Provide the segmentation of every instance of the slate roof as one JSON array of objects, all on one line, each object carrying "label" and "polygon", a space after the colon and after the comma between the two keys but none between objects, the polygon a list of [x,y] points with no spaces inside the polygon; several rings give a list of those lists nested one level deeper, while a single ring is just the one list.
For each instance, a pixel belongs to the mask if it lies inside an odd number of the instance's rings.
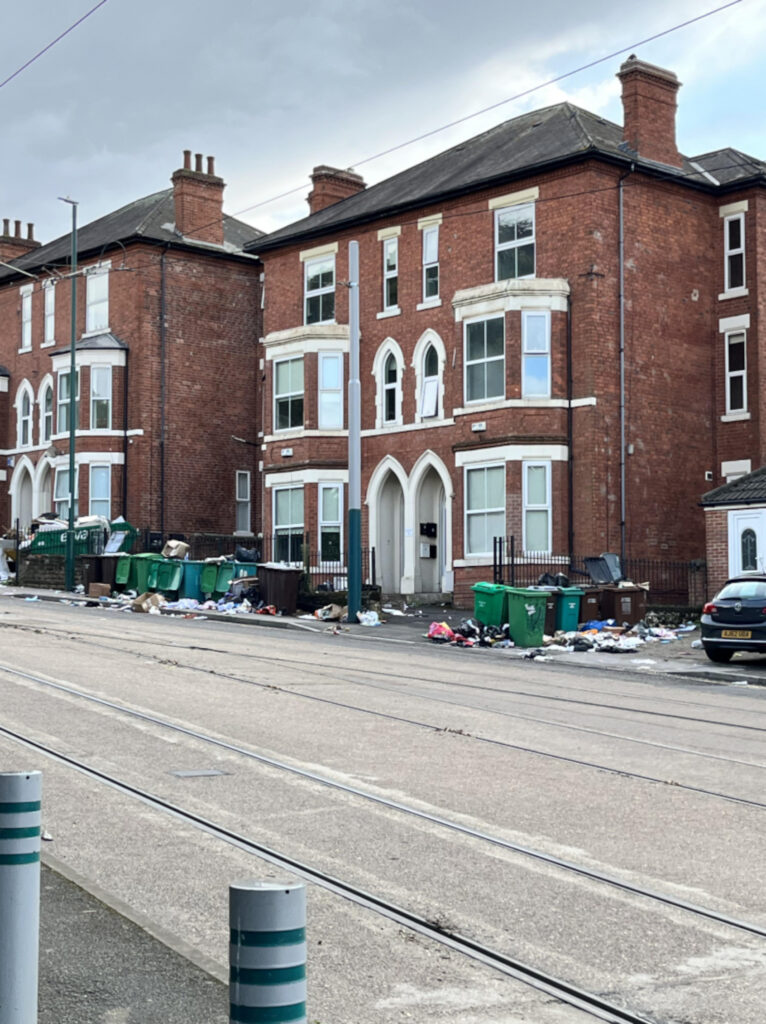
[{"label": "slate roof", "polygon": [[723,186],[755,178],[766,184],[766,164],[730,148],[691,158],[682,157],[682,166],[678,168],[641,158],[622,141],[623,127],[566,102],[518,116],[356,194],[248,244],[247,251],[260,253],[298,239],[310,237],[461,194],[575,160],[596,156],[625,164],[632,163],[706,189],[717,187],[703,171],[707,170]]},{"label": "slate roof", "polygon": [[[173,189],[170,188],[139,199],[78,229],[78,257],[87,258],[119,241],[138,240],[172,243],[207,251],[230,252],[241,252],[245,244],[261,236],[264,232],[224,214],[224,246],[220,247],[182,236],[175,231]],[[71,232],[10,262],[15,267],[26,270],[52,266],[68,266],[71,252]],[[0,282],[15,276],[14,271],[0,266]]]},{"label": "slate roof", "polygon": [[[104,332],[104,333],[83,338],[75,342],[75,351],[94,350],[126,350],[130,347],[123,341],[110,332]],[[66,346],[54,350],[49,354],[52,356],[71,351],[69,343]]]},{"label": "slate roof", "polygon": [[700,504],[705,507],[711,507],[738,504],[766,504],[766,467],[762,467],[731,482],[718,487],[703,495]]}]

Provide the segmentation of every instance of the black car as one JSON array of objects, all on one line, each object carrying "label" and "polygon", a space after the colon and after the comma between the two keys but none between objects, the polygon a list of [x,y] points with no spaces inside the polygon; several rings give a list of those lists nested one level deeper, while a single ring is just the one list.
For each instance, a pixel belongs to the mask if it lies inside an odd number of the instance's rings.
[{"label": "black car", "polygon": [[766,654],[766,573],[748,573],[729,579],[712,601],[705,604],[702,611],[701,624],[702,643],[709,659],[715,662],[728,662],[736,651],[749,651]]}]

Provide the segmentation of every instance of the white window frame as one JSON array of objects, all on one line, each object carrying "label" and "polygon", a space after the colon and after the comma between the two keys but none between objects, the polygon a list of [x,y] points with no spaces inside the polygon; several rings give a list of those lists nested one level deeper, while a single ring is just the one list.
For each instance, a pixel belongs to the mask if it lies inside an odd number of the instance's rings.
[{"label": "white window frame", "polygon": [[[495,281],[531,278],[535,278],[536,268],[536,211],[534,202],[513,204],[495,209],[494,224],[494,241]],[[519,248],[526,245],[533,245],[533,268],[531,273],[515,276],[511,278],[500,278],[499,271],[500,253]],[[500,220],[504,214],[512,213],[520,215],[527,211],[531,211],[532,221],[532,236],[505,242],[499,242]],[[518,270],[518,257],[516,257],[516,267]]]},{"label": "white window frame", "polygon": [[[310,324],[335,323],[335,316],[336,266],[335,253],[329,253],[316,258],[304,261],[304,324]],[[309,278],[311,274],[311,269],[320,264],[332,264],[332,284],[323,286],[309,290]],[[308,315],[309,300],[313,298],[319,298],[320,319],[309,320]],[[322,317],[323,296],[333,294],[332,317]]]},{"label": "white window frame", "polygon": [[[60,466],[55,469],[52,494],[52,503],[59,517],[68,522],[69,510],[69,466]],[[77,519],[79,514],[79,465],[75,465],[74,492],[74,518]],[[60,479],[63,483],[64,498],[58,497]],[[64,509],[59,508],[60,504]]]},{"label": "white window frame", "polygon": [[44,320],[43,345],[51,345],[55,344],[55,288],[56,282],[53,280],[45,280],[42,285],[44,298]]},{"label": "white window frame", "polygon": [[[422,303],[436,303],[440,296],[439,240],[439,225],[435,224],[422,228]],[[436,290],[434,294],[429,295],[427,291],[427,270],[436,268]],[[435,258],[428,260],[428,247],[430,239],[434,239]]]},{"label": "white window frame", "polygon": [[[400,347],[394,338],[388,336],[377,349],[373,361],[371,371],[375,382],[376,406],[375,425],[377,430],[403,425],[403,381],[405,370],[404,358]],[[386,392],[385,375],[385,368],[389,354],[393,355],[397,370],[397,378],[395,394],[395,418],[391,420],[385,420],[385,396]]]},{"label": "white window frame", "polygon": [[[505,359],[506,341],[505,316],[502,314],[498,316],[486,316],[464,320],[464,357],[463,361],[464,375],[464,403],[467,407],[472,404],[484,404],[488,402],[504,400],[506,395],[506,374]],[[503,350],[501,355],[469,360],[468,355],[468,339],[469,327],[478,323],[487,323],[492,320],[501,320],[503,327]],[[501,393],[496,395],[473,398],[468,398],[468,367],[482,363],[496,362],[502,360],[502,375],[503,387]],[[486,326],[485,328],[485,352],[486,350]]]},{"label": "white window frame", "polygon": [[[274,560],[278,561],[277,543],[278,537],[286,534],[289,538],[299,534],[302,546],[305,529],[305,490],[303,484],[291,484],[272,488],[272,521],[274,542],[272,555]],[[303,501],[303,514],[301,523],[277,524],[277,495],[284,491],[298,491],[302,491]],[[302,565],[302,559],[293,559],[289,558],[281,560],[293,565]],[[288,555],[291,555],[292,542],[288,539]]]},{"label": "white window frame", "polygon": [[20,351],[29,351],[32,347],[32,306],[33,284],[20,287],[21,309],[21,328]]},{"label": "white window frame", "polygon": [[[305,403],[305,361],[303,355],[299,355],[273,361],[273,388],[274,392],[273,409],[273,433],[284,433],[304,429],[306,420],[305,416],[306,412]],[[277,386],[278,366],[299,361],[303,368],[303,385],[300,391],[277,392]],[[302,405],[301,423],[282,427],[278,426],[278,402],[287,400],[289,404],[290,417],[292,421],[292,403],[300,396]]]},{"label": "white window frame", "polygon": [[[747,332],[744,328],[725,331],[725,362],[726,414],[743,413],[748,412],[747,389]],[[730,370],[730,345],[736,338],[738,344],[740,337],[743,346],[744,366],[742,370]],[[731,381],[740,377],[742,381],[742,406],[734,408],[731,404]]]},{"label": "white window frame", "polygon": [[[345,562],[344,553],[343,521],[344,515],[344,489],[342,481],[327,481],[318,483],[318,506],[317,510],[318,524],[318,538],[319,542],[318,555],[319,563],[328,563],[339,568],[343,567]],[[337,560],[323,558],[323,530],[328,529],[337,530],[339,538],[339,556]],[[323,515],[323,495],[326,490],[338,490],[338,518],[333,520],[324,520]]]},{"label": "white window frame", "polygon": [[[552,505],[551,482],[551,462],[544,460],[524,460],[522,464],[522,541],[524,554],[552,554]],[[545,550],[527,548],[527,512],[541,512],[543,510],[547,515],[547,541]],[[539,504],[530,503],[528,492],[528,470],[542,468],[545,472],[546,502]]]},{"label": "white window frame", "polygon": [[[465,557],[480,557],[491,556],[493,553],[491,544],[488,550],[475,551],[470,548],[470,533],[469,524],[471,517],[495,515],[502,514],[503,520],[503,527],[502,536],[506,531],[506,515],[507,493],[506,462],[491,462],[464,466],[464,497],[463,501],[464,511],[464,541],[463,545]],[[503,506],[472,509],[468,508],[469,488],[469,475],[474,472],[491,470],[492,469],[500,469],[503,477]]]},{"label": "white window frame", "polygon": [[[438,418],[440,414],[440,357],[438,347],[432,342],[428,342],[422,356],[422,381],[418,409],[421,420]],[[433,351],[436,359],[436,373],[428,375],[426,371],[426,361],[428,354]],[[433,409],[426,413],[426,407]]]},{"label": "white window frame", "polygon": [[[59,372],[57,376],[56,395],[56,434],[63,435],[69,433],[69,412],[67,412],[67,423],[66,427],[61,427],[61,417],[62,407],[71,408],[73,388],[72,390],[70,381],[70,395],[68,399],[62,401],[61,394],[61,383],[63,378],[69,378],[70,374],[70,370]],[[80,367],[75,369],[75,387],[74,391],[75,411],[75,431],[79,428],[80,377]]]},{"label": "white window frame", "polygon": [[[394,352],[389,351],[383,360],[381,376],[381,415],[383,426],[401,423],[400,395],[401,397],[400,369]],[[389,361],[393,362],[395,372],[394,381],[388,381],[386,377]],[[393,395],[393,416],[387,417],[387,399],[389,394]]]},{"label": "white window frame", "polygon": [[[746,288],[745,243],[745,215],[743,211],[724,217],[724,292],[737,291]],[[731,261],[733,257],[741,257],[742,271],[742,280],[740,284],[732,285],[731,280]],[[740,247],[730,247],[729,229],[730,224],[735,221],[739,222],[740,228]]]},{"label": "white window frame", "polygon": [[[398,299],[399,253],[398,236],[383,239],[383,312],[395,311],[399,309]],[[396,294],[394,301],[389,301],[389,282],[394,282]],[[389,268],[389,253],[393,253],[393,267]]]},{"label": "white window frame", "polygon": [[[521,313],[522,343],[522,398],[549,398],[551,394],[551,316],[550,311],[530,310]],[[544,391],[534,391],[528,382],[527,367],[528,363],[542,361],[544,358],[546,363],[546,385]],[[545,346],[543,350],[530,349],[528,341],[529,334],[528,325],[531,319],[542,318],[545,325]]]},{"label": "white window frame", "polygon": [[[90,430],[110,430],[112,426],[112,369],[111,365],[98,364],[92,364],[90,368]],[[94,388],[96,377],[96,371],[105,371],[108,378],[108,391],[106,396],[102,395],[96,395]],[[95,406],[96,402],[107,402],[107,422],[106,426],[98,427],[95,424]]]},{"label": "white window frame", "polygon": [[[91,463],[89,466],[89,490],[88,494],[89,510],[89,515],[104,515],[107,519],[111,519],[111,503],[112,499],[111,476],[111,464],[105,463]],[[94,470],[100,470],[105,471],[105,478],[107,482],[107,493],[106,497],[94,497],[94,488],[93,484]],[[94,510],[94,502],[98,502],[102,506],[105,502],[107,506],[106,512]]]},{"label": "white window frame", "polygon": [[[26,381],[20,386],[17,396],[17,448],[28,448],[32,446],[33,442],[34,396],[31,386]],[[24,404],[26,400],[27,406],[26,414],[24,410]],[[26,431],[26,440],[24,436]]]},{"label": "white window frame", "polygon": [[[342,430],[344,421],[344,363],[343,352],[339,351],[318,352],[317,380],[318,392],[318,430]],[[323,387],[323,363],[329,360],[335,360],[338,365],[338,387]],[[324,409],[323,396],[326,395],[338,396],[339,402],[339,416],[337,420],[328,422]]]},{"label": "white window frame", "polygon": [[[235,534],[246,535],[252,535],[251,502],[251,472],[238,470],[235,473]],[[240,482],[245,484],[246,497],[240,497]],[[240,525],[240,518],[248,524],[244,527]]]},{"label": "white window frame", "polygon": [[[41,443],[50,442],[53,436],[54,414],[54,389],[52,381],[48,380],[44,385],[40,394],[40,439]],[[50,394],[50,410],[46,410],[46,397]]]},{"label": "white window frame", "polygon": [[[86,269],[86,334],[103,333],[109,331],[109,278],[111,265],[111,261],[104,261]],[[100,287],[103,278],[104,295],[97,294],[97,286]]]}]

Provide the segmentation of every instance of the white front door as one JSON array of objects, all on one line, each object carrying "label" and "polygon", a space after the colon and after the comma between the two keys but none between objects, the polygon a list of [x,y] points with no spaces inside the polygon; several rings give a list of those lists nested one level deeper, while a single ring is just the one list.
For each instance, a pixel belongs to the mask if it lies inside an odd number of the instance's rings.
[{"label": "white front door", "polygon": [[732,510],[728,517],[729,575],[733,576],[748,571],[766,571],[766,509]]}]

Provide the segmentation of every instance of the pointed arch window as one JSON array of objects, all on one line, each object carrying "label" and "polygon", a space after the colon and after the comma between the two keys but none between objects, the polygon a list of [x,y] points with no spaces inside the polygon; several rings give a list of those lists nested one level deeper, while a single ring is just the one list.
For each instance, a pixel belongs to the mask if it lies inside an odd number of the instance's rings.
[{"label": "pointed arch window", "polygon": [[41,439],[42,442],[50,442],[53,431],[53,387],[49,384],[44,391],[42,400]]},{"label": "pointed arch window", "polygon": [[439,366],[438,352],[433,344],[429,344],[423,359],[423,369],[422,386],[420,400],[420,414],[422,418],[432,418],[438,414]]},{"label": "pointed arch window", "polygon": [[384,364],[383,389],[383,419],[385,423],[395,422],[397,418],[398,371],[395,357],[393,353],[389,353]]},{"label": "pointed arch window", "polygon": [[18,441],[19,447],[28,447],[32,442],[32,400],[28,390],[24,390],[21,397],[19,411],[18,434]]}]

